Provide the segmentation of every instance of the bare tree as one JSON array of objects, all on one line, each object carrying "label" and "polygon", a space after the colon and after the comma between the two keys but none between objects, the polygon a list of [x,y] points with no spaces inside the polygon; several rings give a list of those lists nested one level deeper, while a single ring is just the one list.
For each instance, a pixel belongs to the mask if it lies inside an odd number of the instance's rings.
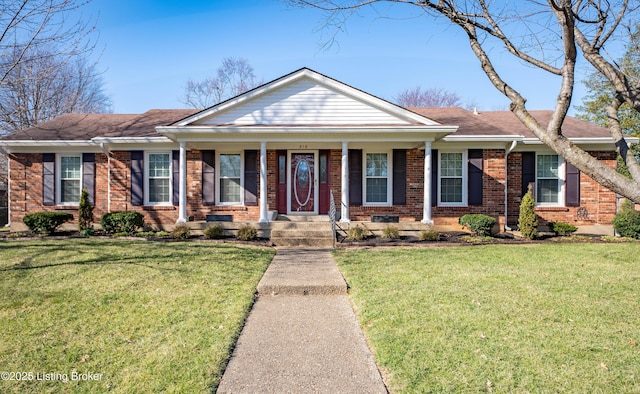
[{"label": "bare tree", "polygon": [[[482,69],[494,87],[510,100],[510,109],[541,141],[583,172],[604,186],[640,204],[640,166],[625,141],[618,118],[618,110],[624,102],[636,111],[640,111],[640,84],[621,69],[611,55],[616,52],[616,40],[631,39],[629,27],[637,16],[638,4],[627,0],[592,1],[588,0],[560,0],[507,2],[486,0],[344,0],[289,0],[292,4],[318,8],[327,12],[327,26],[340,27],[358,10],[367,7],[377,7],[385,4],[413,6],[430,18],[443,18],[466,33],[472,51],[479,61]],[[580,57],[609,80],[616,93],[607,108],[608,128],[619,153],[629,169],[631,179],[624,177],[569,141],[562,133],[562,125],[569,110],[574,92],[576,65]],[[505,52],[532,67],[558,77],[559,82],[554,96],[558,98],[549,125],[540,124],[527,110],[525,96],[513,87],[494,66],[492,60]],[[518,78],[528,77],[522,74]]]},{"label": "bare tree", "polygon": [[401,91],[393,100],[399,105],[407,108],[426,107],[464,107],[471,110],[475,105],[471,103],[463,104],[462,99],[458,94],[446,90],[442,88],[423,88],[419,85],[413,88],[408,88]]},{"label": "bare tree", "polygon": [[86,4],[91,0],[0,0],[0,86],[14,69],[23,62],[31,60],[29,54],[33,54],[32,48],[49,47],[53,55],[74,57],[81,54],[87,54],[93,49],[95,44],[91,38],[91,33],[96,29],[92,21],[79,19],[76,21],[70,20],[71,14]]},{"label": "bare tree", "polygon": [[246,59],[240,58],[225,58],[218,69],[215,77],[210,77],[198,82],[199,81],[188,80],[185,86],[185,94],[179,101],[192,108],[205,108],[214,105],[252,89],[262,83],[256,79],[253,68]]},{"label": "bare tree", "polygon": [[94,64],[88,64],[83,57],[70,58],[57,54],[48,48],[41,48],[32,47],[27,53],[26,58],[19,62],[15,62],[15,66],[5,78],[0,94],[0,129],[9,132],[34,126],[39,123],[49,120],[66,113],[104,113],[111,112],[111,100],[104,91],[102,80]]}]

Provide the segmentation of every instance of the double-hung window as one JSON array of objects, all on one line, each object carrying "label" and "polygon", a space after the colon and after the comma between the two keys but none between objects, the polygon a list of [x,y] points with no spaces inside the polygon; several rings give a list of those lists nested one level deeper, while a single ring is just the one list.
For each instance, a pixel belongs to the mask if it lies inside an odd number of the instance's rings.
[{"label": "double-hung window", "polygon": [[59,156],[59,173],[58,204],[63,205],[76,205],[79,203],[81,191],[82,167],[82,160],[80,155],[75,156]]},{"label": "double-hung window", "polygon": [[144,194],[147,198],[146,205],[162,205],[171,204],[171,153],[148,153],[146,162],[147,178],[147,193]]},{"label": "double-hung window", "polygon": [[536,202],[540,205],[563,205],[561,190],[564,181],[562,175],[563,161],[559,156],[554,154],[544,155],[540,154],[536,156]]},{"label": "double-hung window", "polygon": [[242,205],[242,159],[241,154],[234,153],[230,154],[225,153],[219,155],[218,160],[219,160],[218,195],[218,203],[222,205]]},{"label": "double-hung window", "polygon": [[467,205],[467,156],[466,152],[440,152],[439,163],[439,183],[438,204],[445,206],[462,206]]},{"label": "double-hung window", "polygon": [[389,153],[366,153],[365,160],[365,204],[372,205],[386,205],[390,204],[389,191],[391,190],[390,179]]}]

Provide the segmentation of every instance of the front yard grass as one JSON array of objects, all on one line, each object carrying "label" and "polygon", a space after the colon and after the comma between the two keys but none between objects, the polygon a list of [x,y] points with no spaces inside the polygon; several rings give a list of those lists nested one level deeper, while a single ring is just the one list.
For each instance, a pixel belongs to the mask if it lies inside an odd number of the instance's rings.
[{"label": "front yard grass", "polygon": [[351,297],[361,325],[392,392],[454,392],[458,393],[479,392],[621,393],[640,392],[640,247],[638,243],[610,244],[562,244],[496,245],[378,250],[337,251],[335,257],[349,284]]},{"label": "front yard grass", "polygon": [[[217,386],[227,359],[253,301],[255,288],[275,252],[269,249],[245,248],[202,242],[187,243],[92,239],[67,239],[69,240],[0,241],[0,371],[32,373],[31,380],[14,381],[0,380],[0,392],[28,393],[87,392],[209,392]],[[78,374],[101,374],[99,381],[72,380],[74,370]],[[29,375],[22,374],[21,378],[30,379]],[[66,376],[69,382],[60,381]]]}]

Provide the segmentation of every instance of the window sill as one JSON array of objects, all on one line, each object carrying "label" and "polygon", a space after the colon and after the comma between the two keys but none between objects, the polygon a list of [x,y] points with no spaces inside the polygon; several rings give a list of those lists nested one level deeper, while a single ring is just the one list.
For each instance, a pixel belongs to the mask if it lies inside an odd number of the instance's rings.
[{"label": "window sill", "polygon": [[554,207],[552,206],[536,206],[535,209],[536,212],[568,212],[570,208],[559,206]]},{"label": "window sill", "polygon": [[79,205],[56,205],[55,207],[54,205],[54,210],[75,210],[79,209]]}]

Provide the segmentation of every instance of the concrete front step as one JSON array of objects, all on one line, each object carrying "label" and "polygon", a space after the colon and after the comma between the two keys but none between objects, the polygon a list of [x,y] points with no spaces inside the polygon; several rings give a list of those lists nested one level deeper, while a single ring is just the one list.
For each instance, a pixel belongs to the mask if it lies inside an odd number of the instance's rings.
[{"label": "concrete front step", "polygon": [[293,246],[316,247],[331,247],[333,242],[331,226],[329,222],[319,221],[305,221],[299,222],[275,221],[271,223],[272,227],[270,240],[275,246]]}]

